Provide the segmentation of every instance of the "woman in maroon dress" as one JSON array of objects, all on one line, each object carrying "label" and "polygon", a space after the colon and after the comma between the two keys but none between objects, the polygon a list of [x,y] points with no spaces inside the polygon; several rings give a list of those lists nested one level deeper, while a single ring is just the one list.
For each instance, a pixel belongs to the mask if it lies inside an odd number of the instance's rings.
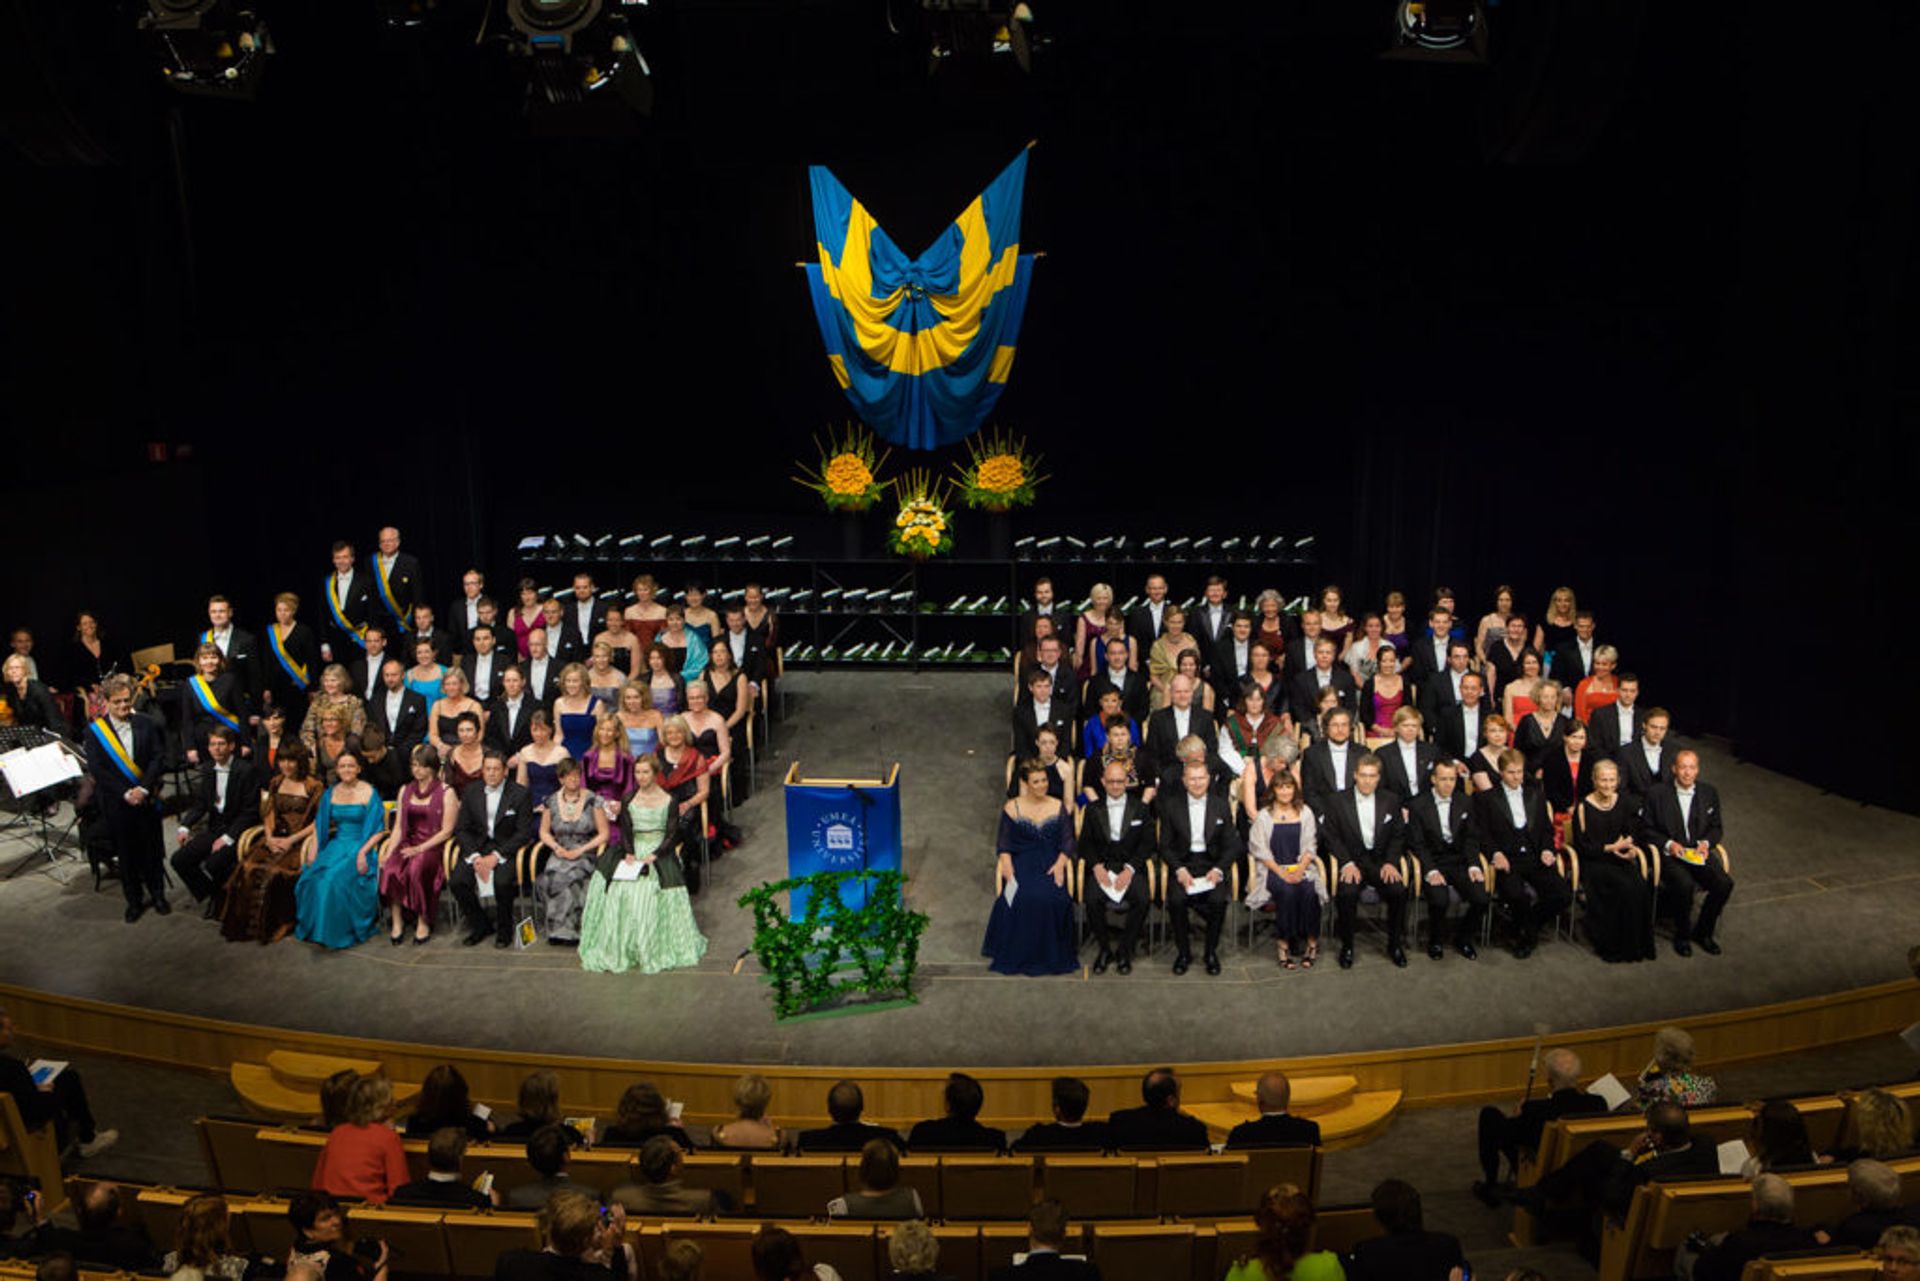
[{"label": "woman in maroon dress", "polygon": [[404,940],[405,916],[415,918],[414,943],[421,946],[430,938],[436,907],[445,879],[444,848],[455,827],[458,809],[456,791],[439,780],[440,757],[431,745],[422,744],[414,748],[411,759],[412,781],[402,789],[397,802],[397,843],[383,861],[379,881],[380,897],[388,903],[391,915],[390,943],[398,947]]}]

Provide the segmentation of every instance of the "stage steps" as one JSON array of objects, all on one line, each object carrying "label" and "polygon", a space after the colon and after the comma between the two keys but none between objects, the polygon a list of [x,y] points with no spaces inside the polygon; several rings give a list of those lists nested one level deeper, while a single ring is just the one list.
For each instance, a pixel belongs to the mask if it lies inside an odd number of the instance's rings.
[{"label": "stage steps", "polygon": [[[1350,1075],[1293,1078],[1289,1112],[1315,1120],[1320,1125],[1323,1151],[1356,1146],[1376,1138],[1390,1123],[1403,1097],[1399,1089],[1360,1091],[1357,1079]],[[1254,1081],[1232,1083],[1233,1103],[1191,1104],[1185,1109],[1208,1125],[1211,1139],[1221,1143],[1236,1124],[1257,1118]]]},{"label": "stage steps", "polygon": [[[304,1124],[320,1114],[319,1086],[337,1071],[348,1070],[364,1075],[380,1070],[380,1061],[276,1050],[267,1054],[265,1063],[235,1062],[229,1066],[230,1083],[250,1110],[275,1121]],[[418,1084],[393,1083],[395,1106],[404,1106],[418,1096]]]}]

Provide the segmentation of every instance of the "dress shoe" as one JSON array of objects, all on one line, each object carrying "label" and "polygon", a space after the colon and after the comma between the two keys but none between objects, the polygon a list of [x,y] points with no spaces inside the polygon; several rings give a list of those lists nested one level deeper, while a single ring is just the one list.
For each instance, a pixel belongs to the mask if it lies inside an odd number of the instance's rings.
[{"label": "dress shoe", "polygon": [[1540,1186],[1536,1184],[1523,1188],[1514,1188],[1503,1191],[1504,1198],[1511,1204],[1534,1215],[1540,1215],[1547,1210],[1547,1196]]},{"label": "dress shoe", "polygon": [[494,944],[495,949],[505,949],[512,946],[512,939],[508,936],[495,937]]},{"label": "dress shoe", "polygon": [[1177,976],[1183,975],[1188,971],[1190,964],[1190,956],[1186,954],[1179,954],[1175,959],[1171,967],[1172,973]]},{"label": "dress shoe", "polygon": [[1222,970],[1221,962],[1217,953],[1208,952],[1204,957],[1206,974],[1213,975],[1219,975]]},{"label": "dress shoe", "polygon": [[1111,954],[1103,948],[1097,956],[1091,967],[1091,972],[1095,974],[1101,974],[1106,972],[1112,960]]},{"label": "dress shoe", "polygon": [[220,915],[220,902],[218,896],[213,896],[208,899],[203,910],[203,919],[210,920],[217,919]]},{"label": "dress shoe", "polygon": [[1337,959],[1339,967],[1343,969],[1351,969],[1354,961],[1354,948],[1349,944],[1344,944],[1340,947]]},{"label": "dress shoe", "polygon": [[490,930],[474,930],[463,938],[462,945],[466,947],[476,946],[491,936]]},{"label": "dress shoe", "polygon": [[138,921],[144,913],[145,909],[144,905],[136,904],[129,904],[125,910],[124,918],[125,922],[130,924]]},{"label": "dress shoe", "polygon": [[1405,968],[1408,964],[1408,958],[1402,945],[1396,942],[1388,946],[1388,955],[1390,960],[1397,968]]},{"label": "dress shoe", "polygon": [[1676,938],[1673,945],[1675,953],[1683,958],[1692,956],[1692,945],[1684,938]]},{"label": "dress shoe", "polygon": [[1132,967],[1132,958],[1130,953],[1123,951],[1115,964],[1115,971],[1121,975],[1127,975],[1131,973]]},{"label": "dress shoe", "polygon": [[1722,948],[1711,936],[1696,935],[1693,941],[1701,950],[1709,955],[1717,956],[1722,953]]},{"label": "dress shoe", "polygon": [[1455,947],[1459,955],[1468,960],[1476,960],[1478,955],[1477,948],[1469,941],[1462,940],[1456,943]]},{"label": "dress shoe", "polygon": [[157,897],[152,904],[153,911],[159,916],[165,916],[171,913],[171,905],[165,897]]},{"label": "dress shoe", "polygon": [[114,1146],[119,1138],[118,1131],[113,1129],[98,1130],[94,1138],[80,1143],[77,1148],[78,1153],[83,1159],[92,1157]]},{"label": "dress shoe", "polygon": [[1493,1185],[1480,1181],[1475,1181],[1472,1185],[1472,1195],[1483,1204],[1489,1208],[1499,1208],[1503,1202],[1500,1190]]},{"label": "dress shoe", "polygon": [[1436,961],[1440,960],[1444,958],[1444,949],[1436,942],[1430,942],[1426,949],[1426,953],[1429,958]]},{"label": "dress shoe", "polygon": [[1523,960],[1532,955],[1536,945],[1535,940],[1527,937],[1516,941],[1512,949],[1512,954],[1515,959]]}]

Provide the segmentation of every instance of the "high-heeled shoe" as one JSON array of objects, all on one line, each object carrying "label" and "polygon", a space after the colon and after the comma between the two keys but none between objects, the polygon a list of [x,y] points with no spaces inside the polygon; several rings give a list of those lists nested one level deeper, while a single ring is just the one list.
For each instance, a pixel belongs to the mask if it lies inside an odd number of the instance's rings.
[{"label": "high-heeled shoe", "polygon": [[390,941],[391,945],[397,947],[403,944],[406,936],[403,934],[390,934]]},{"label": "high-heeled shoe", "polygon": [[431,934],[423,936],[417,934],[413,936],[412,941],[414,946],[422,946],[426,944],[432,936]]}]

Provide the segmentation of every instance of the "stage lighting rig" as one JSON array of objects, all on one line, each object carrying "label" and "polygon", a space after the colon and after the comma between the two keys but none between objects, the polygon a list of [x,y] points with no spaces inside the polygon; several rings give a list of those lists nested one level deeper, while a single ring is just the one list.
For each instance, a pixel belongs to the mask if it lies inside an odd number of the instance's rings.
[{"label": "stage lighting rig", "polygon": [[160,51],[160,71],[168,84],[184,93],[249,100],[255,95],[273,49],[267,26],[250,7],[232,0],[147,0],[138,24]]},{"label": "stage lighting rig", "polygon": [[1449,60],[1474,62],[1485,60],[1487,44],[1487,15],[1481,0],[1395,0],[1394,53],[1402,57],[1436,56]]},{"label": "stage lighting rig", "polygon": [[646,0],[505,0],[509,53],[529,60],[529,95],[535,101],[554,106],[584,103],[591,96],[613,95],[641,114],[651,114],[653,102],[652,72],[633,33],[631,14],[646,7]]},{"label": "stage lighting rig", "polygon": [[1033,32],[1034,12],[1024,0],[1009,6],[1002,0],[920,0],[930,41],[929,75],[949,60],[962,59],[985,61],[997,56],[1010,56],[1022,71],[1031,73],[1033,51],[1047,43],[1046,38]]}]

